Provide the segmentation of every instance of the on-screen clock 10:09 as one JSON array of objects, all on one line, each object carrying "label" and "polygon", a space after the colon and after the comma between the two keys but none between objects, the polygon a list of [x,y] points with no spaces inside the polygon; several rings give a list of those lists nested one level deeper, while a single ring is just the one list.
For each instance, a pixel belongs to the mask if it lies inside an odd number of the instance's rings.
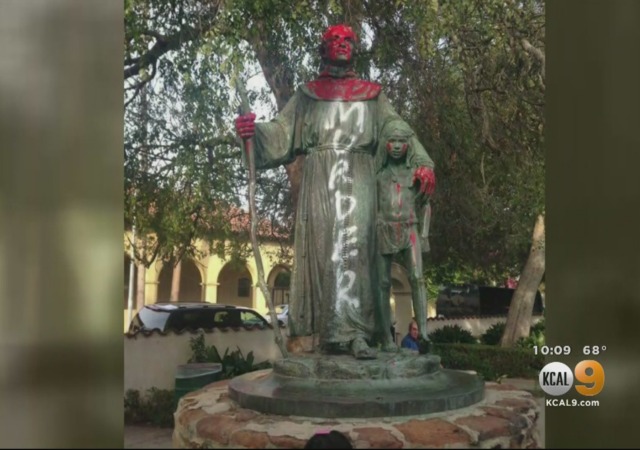
[{"label": "on-screen clock 10:09", "polygon": [[563,346],[549,346],[545,345],[541,346],[533,345],[534,355],[542,354],[540,355],[558,356],[562,355],[566,356],[571,354],[571,347],[567,345]]}]

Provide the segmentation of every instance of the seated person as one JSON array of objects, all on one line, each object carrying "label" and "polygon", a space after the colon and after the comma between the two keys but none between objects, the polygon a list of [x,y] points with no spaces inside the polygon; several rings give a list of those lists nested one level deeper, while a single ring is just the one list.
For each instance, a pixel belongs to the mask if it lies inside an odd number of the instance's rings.
[{"label": "seated person", "polygon": [[408,330],[408,334],[402,339],[401,343],[401,347],[406,348],[412,350],[419,351],[419,346],[418,342],[419,334],[418,326],[416,321],[412,320],[409,325]]}]

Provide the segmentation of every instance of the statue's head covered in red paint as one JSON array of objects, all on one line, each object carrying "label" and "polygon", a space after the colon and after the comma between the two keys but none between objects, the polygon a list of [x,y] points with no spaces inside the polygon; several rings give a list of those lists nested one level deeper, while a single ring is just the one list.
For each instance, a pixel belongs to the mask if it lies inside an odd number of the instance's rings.
[{"label": "statue's head covered in red paint", "polygon": [[356,48],[357,36],[351,27],[343,24],[329,26],[322,36],[320,48],[320,55],[322,59],[321,76],[348,77],[355,77],[352,67],[354,52]]},{"label": "statue's head covered in red paint", "polygon": [[335,25],[329,27],[322,36],[320,51],[322,59],[330,61],[335,64],[349,64],[352,60],[354,47],[357,41],[357,37],[351,27],[343,24]]},{"label": "statue's head covered in red paint", "polygon": [[343,24],[329,26],[322,36],[320,48],[320,54],[322,59],[319,76],[316,80],[310,81],[303,86],[303,91],[312,98],[335,101],[362,101],[375,98],[380,92],[381,88],[379,84],[358,78],[353,68],[354,53],[357,49],[357,36],[350,26]]}]

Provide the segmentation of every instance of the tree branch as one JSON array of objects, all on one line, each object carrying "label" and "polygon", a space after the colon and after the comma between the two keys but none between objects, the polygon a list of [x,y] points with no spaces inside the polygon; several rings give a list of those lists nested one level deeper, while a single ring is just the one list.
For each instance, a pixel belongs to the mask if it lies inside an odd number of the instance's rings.
[{"label": "tree branch", "polygon": [[[139,74],[140,70],[151,65],[155,65],[160,58],[165,54],[170,51],[179,49],[183,42],[199,39],[203,32],[211,28],[213,24],[213,20],[209,21],[201,21],[195,26],[182,28],[177,32],[169,36],[165,36],[153,30],[144,30],[141,34],[153,37],[157,40],[152,47],[145,53],[137,57],[129,58],[125,58],[124,80]],[[216,18],[219,8],[219,4],[214,6],[213,10],[211,14],[211,19]]]},{"label": "tree branch", "polygon": [[545,76],[545,56],[543,52],[538,48],[532,45],[526,38],[522,38],[521,43],[524,49],[529,53],[539,60],[542,66],[542,78],[544,82]]}]

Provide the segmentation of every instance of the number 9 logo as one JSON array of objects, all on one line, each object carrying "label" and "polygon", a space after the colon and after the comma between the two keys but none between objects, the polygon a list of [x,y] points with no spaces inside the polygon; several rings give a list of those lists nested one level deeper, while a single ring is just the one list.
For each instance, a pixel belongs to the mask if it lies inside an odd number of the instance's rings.
[{"label": "number 9 logo", "polygon": [[585,383],[580,385],[576,384],[575,388],[577,392],[584,396],[594,396],[599,394],[602,390],[604,386],[605,378],[604,370],[601,364],[594,360],[583,360],[577,364],[574,370],[575,378],[578,382]]}]

